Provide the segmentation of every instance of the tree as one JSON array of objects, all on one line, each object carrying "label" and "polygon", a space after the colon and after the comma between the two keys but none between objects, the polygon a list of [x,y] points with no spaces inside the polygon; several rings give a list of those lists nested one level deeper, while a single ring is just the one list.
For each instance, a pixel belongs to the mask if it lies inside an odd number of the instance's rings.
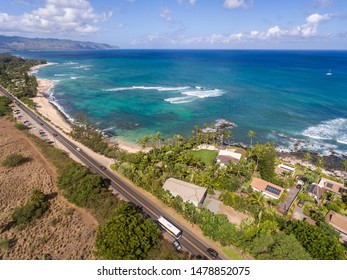
[{"label": "tree", "polygon": [[49,203],[45,200],[45,196],[46,196],[42,191],[38,189],[34,189],[26,204],[22,206],[15,208],[14,213],[13,211],[12,218],[13,220],[16,225],[27,224],[28,224],[39,218],[43,216],[43,214],[47,211],[49,207]]},{"label": "tree", "polygon": [[255,138],[255,132],[251,130],[248,132],[248,137],[250,137],[251,144],[250,146],[252,149],[252,140],[254,136]]},{"label": "tree", "polygon": [[268,142],[264,144],[261,144],[257,143],[252,150],[251,148],[253,157],[255,157],[258,164],[257,165],[262,179],[272,182],[274,178],[275,174],[274,170],[275,168],[276,152],[275,148],[274,143],[270,143]]},{"label": "tree", "polygon": [[144,259],[146,256],[148,251],[157,244],[158,238],[160,231],[159,229],[151,220],[143,218],[142,214],[136,212],[135,208],[125,203],[121,203],[117,209],[105,223],[105,224],[99,227],[96,237],[96,242],[97,254],[104,259],[117,260],[133,260]]},{"label": "tree", "polygon": [[344,259],[344,249],[343,245],[339,242],[338,237],[332,235],[331,231],[328,231],[326,226],[318,224],[318,226],[314,226],[309,224],[305,221],[295,221],[284,230],[288,233],[291,233],[295,235],[296,239],[298,239],[307,252],[315,259],[322,260],[333,260]]},{"label": "tree", "polygon": [[324,166],[324,158],[322,156],[318,156],[317,160],[316,160],[315,164],[317,167],[317,172],[320,173],[321,173],[321,170]]},{"label": "tree", "polygon": [[250,246],[250,250],[253,255],[258,259],[273,260],[308,260],[312,259],[309,253],[307,253],[295,236],[291,234],[288,235],[282,232],[277,232],[279,233],[261,235],[255,238],[252,242]]},{"label": "tree", "polygon": [[312,158],[311,154],[308,152],[304,154],[303,159],[308,162],[310,162]]},{"label": "tree", "polygon": [[342,167],[344,171],[347,171],[347,159],[343,159],[342,163]]}]

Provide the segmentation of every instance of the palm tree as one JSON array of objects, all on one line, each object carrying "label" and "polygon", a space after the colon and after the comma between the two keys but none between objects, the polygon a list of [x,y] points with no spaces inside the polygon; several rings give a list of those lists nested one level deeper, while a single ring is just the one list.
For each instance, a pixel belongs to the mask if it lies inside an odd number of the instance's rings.
[{"label": "palm tree", "polygon": [[158,131],[155,136],[156,142],[157,140],[158,148],[160,149],[161,148],[161,144],[162,136],[160,132]]},{"label": "palm tree", "polygon": [[252,140],[254,136],[255,138],[255,132],[251,130],[248,132],[248,137],[250,137],[251,143],[250,147],[252,147]]},{"label": "palm tree", "polygon": [[342,163],[343,169],[345,171],[347,171],[347,159],[344,159]]},{"label": "palm tree", "polygon": [[308,162],[310,162],[312,158],[311,154],[307,152],[307,153],[304,154],[303,159]]}]

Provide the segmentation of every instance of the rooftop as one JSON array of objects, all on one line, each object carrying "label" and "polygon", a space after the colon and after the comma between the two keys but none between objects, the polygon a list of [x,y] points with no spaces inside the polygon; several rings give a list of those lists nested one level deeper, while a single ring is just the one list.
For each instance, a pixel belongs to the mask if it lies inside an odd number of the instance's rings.
[{"label": "rooftop", "polygon": [[347,217],[340,214],[332,210],[330,210],[327,214],[325,220],[338,231],[343,233],[346,234],[347,234]]},{"label": "rooftop", "polygon": [[253,178],[251,183],[251,187],[256,190],[259,191],[261,191],[265,196],[270,198],[279,199],[281,196],[284,190],[285,189],[281,187],[266,181],[259,178]]},{"label": "rooftop", "polygon": [[202,203],[205,198],[207,189],[184,181],[173,178],[170,178],[165,181],[163,188],[169,191],[173,196],[177,196],[178,195],[182,198],[184,202],[190,202],[194,204],[196,207],[200,203]]},{"label": "rooftop", "polygon": [[347,188],[341,183],[325,178],[321,178],[318,184],[321,188],[324,188],[329,191],[339,194],[347,194]]}]

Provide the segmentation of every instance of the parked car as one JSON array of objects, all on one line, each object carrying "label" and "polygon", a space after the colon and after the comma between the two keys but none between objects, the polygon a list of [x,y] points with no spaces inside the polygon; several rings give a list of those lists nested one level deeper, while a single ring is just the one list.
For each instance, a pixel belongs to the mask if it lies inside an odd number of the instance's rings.
[{"label": "parked car", "polygon": [[297,205],[298,207],[302,208],[304,206],[305,202],[306,201],[300,200]]},{"label": "parked car", "polygon": [[173,242],[173,244],[178,252],[180,249],[181,251],[182,247],[179,242],[175,239]]},{"label": "parked car", "polygon": [[100,166],[100,169],[104,170],[108,169],[104,166]]},{"label": "parked car", "polygon": [[209,248],[208,247],[207,252],[213,259],[214,257],[214,259],[218,257],[218,252],[211,248]]},{"label": "parked car", "polygon": [[81,148],[77,147],[76,146],[76,150],[80,152],[82,151]]}]

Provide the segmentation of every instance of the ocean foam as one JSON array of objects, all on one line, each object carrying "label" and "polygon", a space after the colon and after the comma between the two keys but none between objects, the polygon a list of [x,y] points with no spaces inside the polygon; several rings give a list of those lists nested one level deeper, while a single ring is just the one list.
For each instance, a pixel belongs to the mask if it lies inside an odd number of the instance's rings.
[{"label": "ocean foam", "polygon": [[198,90],[182,91],[182,94],[196,97],[200,98],[217,97],[222,96],[224,92],[222,90],[216,89],[212,89],[214,90]]},{"label": "ocean foam", "polygon": [[180,87],[164,87],[146,86],[133,86],[129,87],[121,87],[104,90],[107,91],[117,91],[136,90],[149,90],[166,91],[180,91],[189,89],[191,87],[186,86]]},{"label": "ocean foam", "polygon": [[195,98],[193,97],[172,97],[174,98],[170,98],[164,99],[165,101],[170,103],[173,104],[178,104],[189,103],[195,100]]},{"label": "ocean foam", "polygon": [[334,140],[339,142],[340,143],[345,144],[346,141],[347,143],[347,119],[345,118],[339,118],[331,120],[325,121],[315,126],[312,126],[306,129],[302,132],[302,135],[312,138],[316,139],[327,140]]}]

